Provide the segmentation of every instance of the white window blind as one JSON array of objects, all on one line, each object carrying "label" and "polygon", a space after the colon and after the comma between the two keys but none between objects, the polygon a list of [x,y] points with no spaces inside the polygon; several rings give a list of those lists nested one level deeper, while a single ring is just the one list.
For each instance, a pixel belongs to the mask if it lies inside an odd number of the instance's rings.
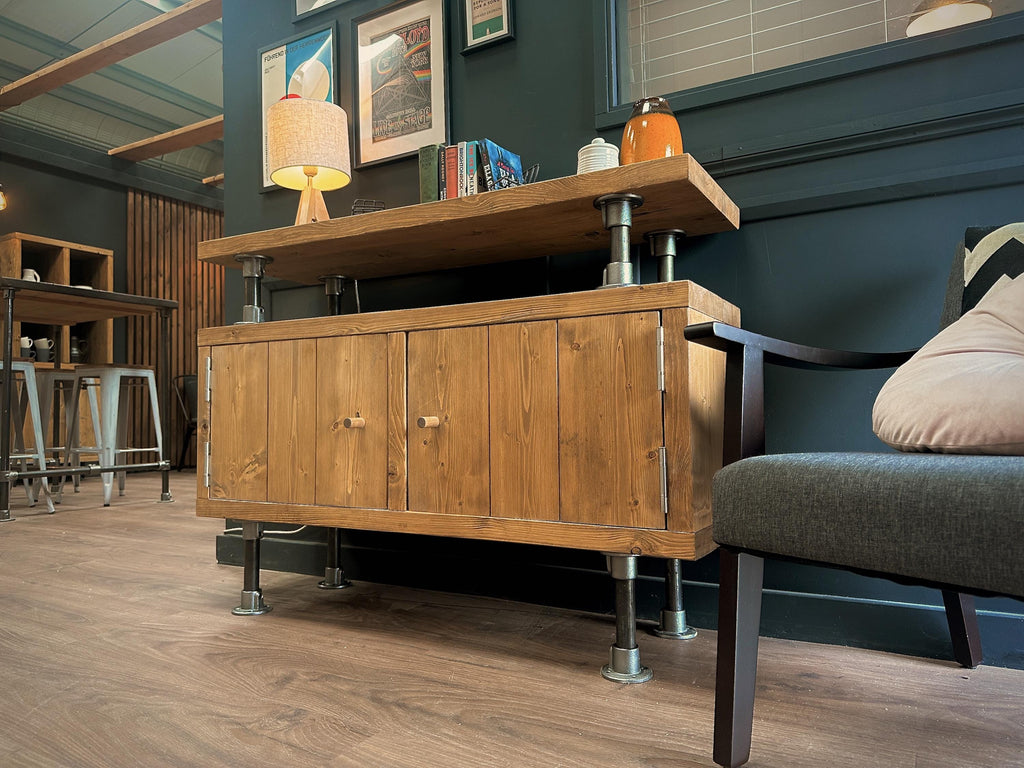
[{"label": "white window blind", "polygon": [[[646,95],[662,95],[905,38],[907,24],[920,0],[625,0],[625,21],[618,27],[625,30],[619,67],[621,102],[629,102]],[[1024,10],[1024,0],[991,0],[993,16]]]}]

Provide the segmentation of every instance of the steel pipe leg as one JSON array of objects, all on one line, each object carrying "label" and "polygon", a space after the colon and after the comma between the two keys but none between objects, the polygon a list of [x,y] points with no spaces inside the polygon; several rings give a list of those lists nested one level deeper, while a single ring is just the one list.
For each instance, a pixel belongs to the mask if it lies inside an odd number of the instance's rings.
[{"label": "steel pipe leg", "polygon": [[260,546],[262,535],[262,523],[254,522],[243,522],[243,587],[240,605],[231,611],[236,615],[259,615],[270,611],[271,607],[264,603],[261,589],[259,585],[260,555]]},{"label": "steel pipe leg", "polygon": [[14,382],[12,367],[13,359],[13,342],[14,302],[15,292],[13,288],[3,287],[4,317],[3,348],[2,353],[3,369],[0,373],[0,432],[0,522],[13,520],[10,508],[10,495],[12,482],[10,478],[11,464],[11,432],[10,428],[13,405],[12,389]]},{"label": "steel pipe leg", "polygon": [[327,314],[331,316],[337,316],[342,314],[341,307],[341,302],[344,291],[344,276],[340,275],[323,275],[318,278],[325,286],[325,291],[327,303]]},{"label": "steel pipe leg", "polygon": [[270,257],[254,254],[241,254],[234,258],[242,264],[242,271],[244,284],[245,302],[243,306],[241,324],[259,323],[263,322],[265,318],[261,295],[262,278],[264,277],[265,266],[273,261]]},{"label": "steel pipe leg", "polygon": [[632,555],[607,555],[608,567],[616,587],[616,640],[610,648],[610,662],[600,670],[603,677],[614,682],[627,683],[642,683],[651,679],[653,675],[651,669],[641,665],[639,648],[636,641],[636,612],[635,581],[637,573],[637,557]]},{"label": "steel pipe leg", "polygon": [[339,528],[328,528],[327,549],[327,560],[324,580],[318,583],[318,587],[322,589],[344,589],[352,586],[345,576],[341,563],[341,537]]},{"label": "steel pipe leg", "polygon": [[671,282],[675,280],[674,269],[678,238],[685,237],[685,231],[680,229],[668,229],[649,232],[644,235],[648,243],[651,254],[658,262],[658,282]]},{"label": "steel pipe leg", "polygon": [[643,204],[643,198],[639,195],[627,193],[602,195],[594,201],[594,206],[602,211],[603,224],[610,234],[610,263],[605,269],[603,287],[635,285],[633,266],[630,260],[630,249],[632,218],[631,213],[633,208]]},{"label": "steel pipe leg", "polygon": [[659,626],[652,633],[659,637],[687,640],[697,636],[697,631],[687,625],[686,613],[683,608],[682,589],[682,570],[681,561],[677,559],[669,559],[667,563],[666,576],[666,606],[661,610]]}]

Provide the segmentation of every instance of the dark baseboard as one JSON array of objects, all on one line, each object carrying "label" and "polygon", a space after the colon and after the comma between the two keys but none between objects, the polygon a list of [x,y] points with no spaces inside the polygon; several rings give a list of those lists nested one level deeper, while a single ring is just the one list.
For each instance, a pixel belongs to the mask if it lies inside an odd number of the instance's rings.
[{"label": "dark baseboard", "polygon": [[[343,566],[349,579],[485,596],[610,615],[614,609],[614,588],[604,568],[604,557],[596,553],[509,544],[361,532],[344,532]],[[920,600],[921,588],[907,588],[875,579],[866,581],[890,586],[895,598],[834,596],[787,589],[766,589],[763,600],[761,636],[836,644],[952,661],[952,649],[939,593],[935,589],[934,604],[904,600],[907,593]],[[1024,670],[1024,605],[1016,601],[978,599],[985,664]],[[320,529],[315,529],[296,539],[264,537],[261,551],[262,569],[322,577],[327,554]],[[714,629],[717,624],[717,564],[714,555],[698,563],[684,563],[684,597],[688,620],[694,627]],[[663,561],[642,558],[637,586],[638,618],[644,622],[656,622],[664,604]],[[219,564],[242,565],[241,536],[223,533],[217,537],[216,550]]]}]

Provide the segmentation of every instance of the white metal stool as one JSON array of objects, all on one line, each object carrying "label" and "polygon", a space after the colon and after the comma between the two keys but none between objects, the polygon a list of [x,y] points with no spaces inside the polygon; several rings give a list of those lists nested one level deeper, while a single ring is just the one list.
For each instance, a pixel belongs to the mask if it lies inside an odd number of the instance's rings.
[{"label": "white metal stool", "polygon": [[[20,461],[23,471],[28,460],[36,461],[40,470],[46,470],[46,455],[39,404],[35,366],[33,362],[16,360],[11,363],[12,383],[15,387],[19,384],[18,377],[20,373],[21,392],[17,398],[11,397],[14,406],[13,423],[15,452],[9,458]],[[26,414],[31,416],[34,442],[34,451],[28,451],[24,444],[24,431]],[[47,509],[50,514],[55,512],[47,478],[40,478],[40,487],[46,500]],[[24,484],[30,506],[34,506],[37,500],[33,483],[25,479]],[[2,361],[0,361],[0,370],[2,370]]]},{"label": "white metal stool", "polygon": [[[58,421],[51,426],[50,415],[53,408],[55,392],[63,394],[63,408],[65,414],[70,414],[72,393],[80,391],[75,387],[77,375],[75,369],[43,369],[35,371],[38,386],[40,421],[45,441],[47,434],[53,434],[55,442],[59,433],[59,410],[53,415]],[[56,454],[56,458],[65,466],[80,466],[80,453],[91,452],[98,453],[100,440],[100,416],[95,385],[89,385],[96,380],[84,381],[88,394],[92,426],[97,445],[95,451],[88,451],[81,448],[79,434],[80,424],[77,418],[69,441],[67,436],[62,445],[46,445],[45,452],[49,455]],[[74,490],[78,493],[81,477],[77,473],[73,477]],[[69,450],[69,445],[80,448],[73,453]],[[68,422],[67,427],[73,426]]]},{"label": "white metal stool", "polygon": [[[156,452],[162,463],[164,456],[161,423],[155,373],[152,369],[141,366],[113,365],[79,366],[75,372],[76,376],[72,391],[73,395],[68,413],[68,462],[76,454],[98,452],[100,468],[117,466],[119,456],[131,453]],[[140,383],[147,389],[156,436],[157,445],[153,447],[127,447],[128,397],[122,397],[122,390]],[[78,424],[78,394],[83,386],[94,387],[91,378],[99,381],[101,408],[100,428],[97,434],[97,446],[83,447],[72,442],[72,432]],[[104,489],[104,506],[109,506],[113,488],[113,472],[101,472]],[[124,490],[124,473],[118,473],[120,496]]]}]

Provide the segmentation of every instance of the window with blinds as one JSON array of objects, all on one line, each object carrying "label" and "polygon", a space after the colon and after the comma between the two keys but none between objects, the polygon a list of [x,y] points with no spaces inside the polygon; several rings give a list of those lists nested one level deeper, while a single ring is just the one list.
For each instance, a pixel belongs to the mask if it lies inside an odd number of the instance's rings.
[{"label": "window with blinds", "polygon": [[[662,95],[906,38],[906,29],[921,0],[619,0],[616,8],[619,37],[619,101],[624,104],[646,95]],[[1024,0],[990,0],[993,16],[1024,10]]]}]

